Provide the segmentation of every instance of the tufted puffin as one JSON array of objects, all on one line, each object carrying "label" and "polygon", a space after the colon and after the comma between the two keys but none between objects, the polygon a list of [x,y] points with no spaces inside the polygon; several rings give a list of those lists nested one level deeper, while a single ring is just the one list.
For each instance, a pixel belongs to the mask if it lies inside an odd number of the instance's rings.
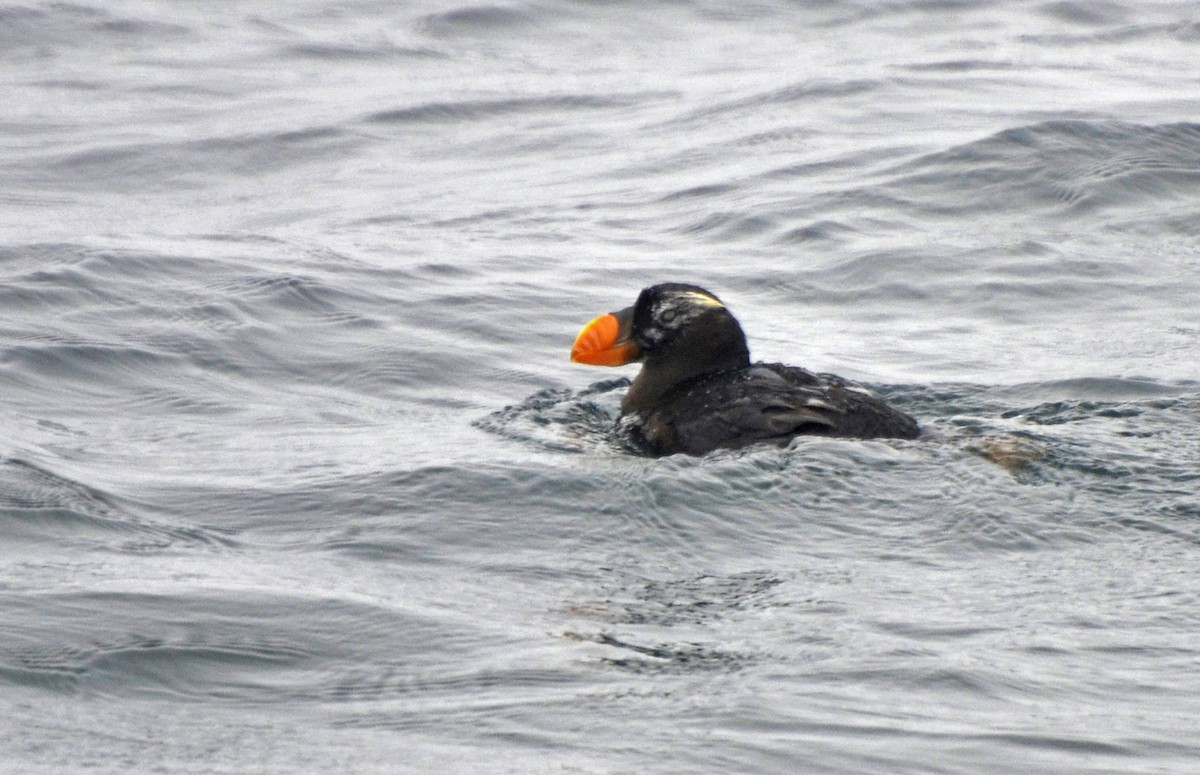
[{"label": "tufted puffin", "polygon": [[701,455],[718,448],[737,448],[761,441],[785,442],[801,434],[859,438],[915,438],[920,430],[914,418],[891,407],[863,387],[832,374],[816,374],[801,368],[774,363],[751,363],[746,338],[739,323],[717,296],[696,285],[665,283],[643,289],[633,307],[597,317],[583,327],[572,347],[571,360],[583,364],[614,366],[640,361],[643,365],[622,402],[620,424],[642,448],[657,456],[678,453]]}]

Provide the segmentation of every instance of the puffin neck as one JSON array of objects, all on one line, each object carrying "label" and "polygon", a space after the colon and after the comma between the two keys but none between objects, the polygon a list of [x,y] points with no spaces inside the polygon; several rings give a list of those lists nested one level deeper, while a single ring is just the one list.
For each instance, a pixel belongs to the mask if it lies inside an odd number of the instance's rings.
[{"label": "puffin neck", "polygon": [[669,393],[681,386],[705,375],[742,369],[750,364],[749,352],[743,331],[735,318],[725,312],[719,325],[696,327],[661,351],[646,353],[643,366],[622,403],[622,410],[627,413],[635,412],[654,406]]}]

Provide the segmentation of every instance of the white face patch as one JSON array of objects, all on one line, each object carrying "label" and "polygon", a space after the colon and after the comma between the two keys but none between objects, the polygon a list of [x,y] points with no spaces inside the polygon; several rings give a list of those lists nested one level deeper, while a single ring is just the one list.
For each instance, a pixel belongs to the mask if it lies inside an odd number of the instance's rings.
[{"label": "white face patch", "polygon": [[672,328],[679,328],[695,317],[710,309],[724,307],[722,303],[713,297],[699,292],[691,291],[684,291],[666,297],[661,300],[656,308],[654,316],[655,321]]},{"label": "white face patch", "polygon": [[660,299],[652,311],[653,327],[643,332],[643,336],[655,345],[659,344],[665,339],[667,330],[679,330],[684,328],[695,318],[710,310],[717,308],[724,308],[723,304],[713,296],[697,291],[677,291]]}]

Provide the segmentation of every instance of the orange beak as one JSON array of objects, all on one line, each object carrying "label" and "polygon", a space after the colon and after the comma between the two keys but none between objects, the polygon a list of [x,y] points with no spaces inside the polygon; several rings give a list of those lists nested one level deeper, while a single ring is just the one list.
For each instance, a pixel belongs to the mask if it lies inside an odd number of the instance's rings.
[{"label": "orange beak", "polygon": [[616,366],[627,364],[638,360],[641,355],[640,349],[629,333],[632,326],[632,308],[615,313],[602,315],[587,323],[577,337],[571,350],[571,361],[593,365]]}]

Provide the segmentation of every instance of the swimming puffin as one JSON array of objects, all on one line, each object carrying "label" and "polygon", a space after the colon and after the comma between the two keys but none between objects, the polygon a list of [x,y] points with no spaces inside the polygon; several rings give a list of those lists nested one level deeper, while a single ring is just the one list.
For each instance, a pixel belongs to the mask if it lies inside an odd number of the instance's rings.
[{"label": "swimming puffin", "polygon": [[870,439],[885,437],[912,439],[919,434],[918,424],[912,417],[891,407],[863,387],[832,374],[816,374],[801,368],[775,363],[751,363],[746,339],[740,324],[716,295],[696,285],[666,282],[643,289],[632,307],[597,317],[585,325],[572,345],[571,361],[611,367],[640,361],[643,365],[622,402],[620,424],[638,444],[654,455],[681,453],[700,455],[719,448],[738,448],[760,441],[785,442],[801,434]]}]

